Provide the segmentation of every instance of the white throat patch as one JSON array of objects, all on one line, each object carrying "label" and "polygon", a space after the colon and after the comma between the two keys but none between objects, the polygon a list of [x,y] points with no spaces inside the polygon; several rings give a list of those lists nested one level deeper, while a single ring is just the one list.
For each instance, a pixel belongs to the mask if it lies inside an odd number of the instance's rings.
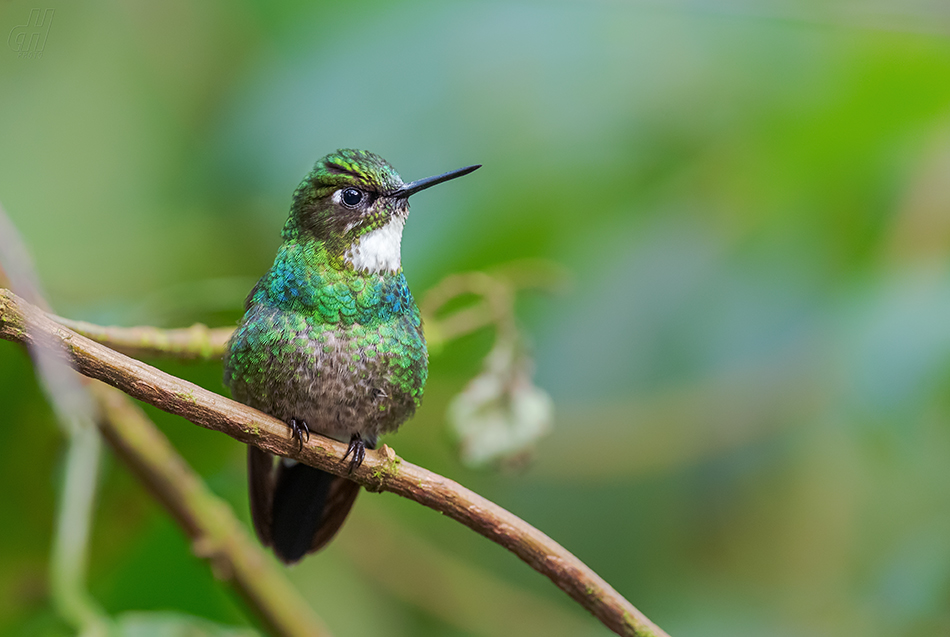
[{"label": "white throat patch", "polygon": [[402,216],[394,216],[386,225],[362,235],[357,242],[353,244],[345,254],[344,259],[358,271],[365,271],[370,273],[397,272],[401,266],[401,238],[406,219]]}]

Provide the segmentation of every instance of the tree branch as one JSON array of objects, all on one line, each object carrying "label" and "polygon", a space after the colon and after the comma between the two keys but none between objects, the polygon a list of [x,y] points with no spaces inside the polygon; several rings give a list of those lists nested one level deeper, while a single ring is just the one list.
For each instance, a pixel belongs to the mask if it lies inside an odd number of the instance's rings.
[{"label": "tree branch", "polygon": [[56,323],[42,312],[6,290],[0,290],[0,338],[43,346],[55,345],[56,352],[82,374],[98,379],[165,411],[183,416],[194,423],[226,434],[240,441],[339,475],[345,475],[372,491],[389,491],[413,500],[449,516],[513,552],[530,566],[547,577],[617,634],[639,637],[658,637],[667,635],[582,562],[547,536],[501,507],[448,479],[401,460],[388,447],[368,453],[362,466],[347,475],[348,465],[342,461],[346,448],[345,444],[317,435],[300,448],[285,423],[102,346]]}]

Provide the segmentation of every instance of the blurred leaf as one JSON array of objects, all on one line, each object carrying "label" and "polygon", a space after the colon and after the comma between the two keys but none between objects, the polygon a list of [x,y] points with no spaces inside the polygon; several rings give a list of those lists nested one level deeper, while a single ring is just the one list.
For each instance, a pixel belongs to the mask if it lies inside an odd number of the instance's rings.
[{"label": "blurred leaf", "polygon": [[549,431],[553,417],[553,403],[546,393],[534,385],[531,376],[531,361],[513,339],[501,339],[486,358],[484,371],[471,381],[466,388],[450,402],[447,415],[451,427],[459,438],[462,463],[475,467],[501,461],[510,464],[524,459],[539,439]]}]

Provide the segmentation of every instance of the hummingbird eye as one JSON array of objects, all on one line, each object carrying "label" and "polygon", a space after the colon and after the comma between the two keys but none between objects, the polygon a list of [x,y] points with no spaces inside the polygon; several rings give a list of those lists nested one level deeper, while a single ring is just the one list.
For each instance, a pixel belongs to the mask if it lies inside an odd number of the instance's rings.
[{"label": "hummingbird eye", "polygon": [[364,193],[358,189],[349,187],[343,190],[341,194],[341,202],[348,207],[355,207],[361,203],[364,197]]}]

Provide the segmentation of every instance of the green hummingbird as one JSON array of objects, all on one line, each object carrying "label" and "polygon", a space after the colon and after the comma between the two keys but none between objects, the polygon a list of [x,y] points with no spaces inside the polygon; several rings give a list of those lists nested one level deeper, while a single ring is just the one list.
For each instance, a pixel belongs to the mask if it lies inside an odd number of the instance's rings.
[{"label": "green hummingbird", "polygon": [[[230,340],[224,360],[224,381],[235,399],[286,422],[300,443],[314,431],[349,444],[350,471],[362,463],[366,448],[374,449],[380,435],[396,430],[419,407],[427,377],[428,357],[420,314],[401,269],[401,238],[409,210],[408,197],[426,188],[468,174],[481,166],[475,165],[406,184],[389,163],[374,153],[343,148],[318,160],[296,190],[273,267],[256,283],[245,301],[246,314]],[[249,500],[253,522],[259,540],[288,565],[325,545],[341,527],[360,488],[357,483],[282,457],[275,465],[273,455],[248,445]]]}]

